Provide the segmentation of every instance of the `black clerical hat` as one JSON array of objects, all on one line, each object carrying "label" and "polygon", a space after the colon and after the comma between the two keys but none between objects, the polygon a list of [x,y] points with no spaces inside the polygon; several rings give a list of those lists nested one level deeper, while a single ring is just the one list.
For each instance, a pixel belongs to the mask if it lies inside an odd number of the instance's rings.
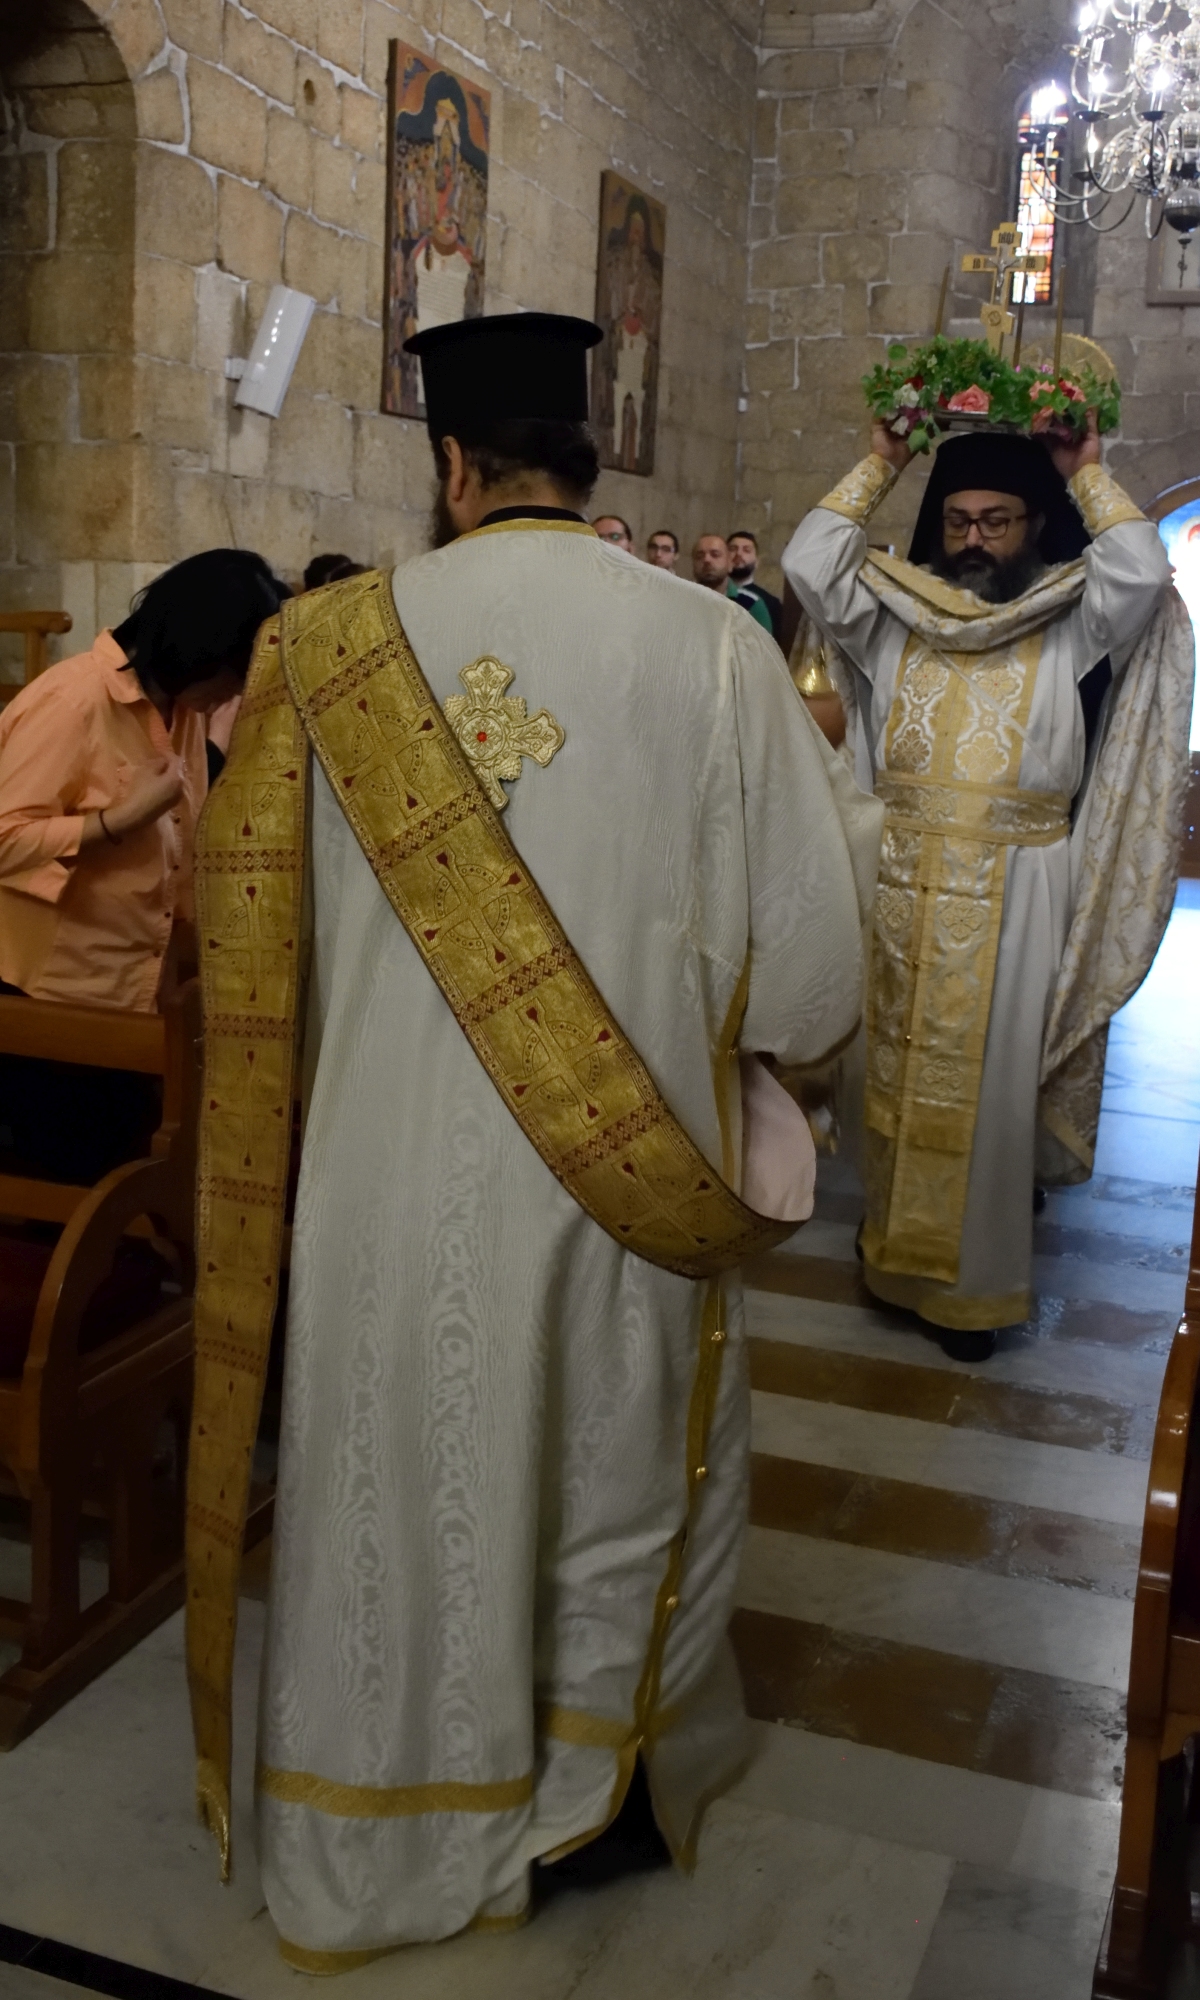
[{"label": "black clerical hat", "polygon": [[586,353],[604,337],[595,323],[571,316],[530,312],[464,319],[419,333],[405,341],[405,351],[420,356],[427,424],[434,439],[463,428],[505,419],[551,419],[573,422],[586,422],[589,412]]},{"label": "black clerical hat", "polygon": [[1091,540],[1046,447],[1036,438],[1000,432],[984,432],[974,435],[951,437],[938,448],[908,553],[914,564],[929,564],[941,543],[943,504],[952,493],[968,490],[989,490],[1009,494],[1024,501],[1030,513],[1046,517],[1038,543],[1039,554],[1049,565],[1074,560]]}]

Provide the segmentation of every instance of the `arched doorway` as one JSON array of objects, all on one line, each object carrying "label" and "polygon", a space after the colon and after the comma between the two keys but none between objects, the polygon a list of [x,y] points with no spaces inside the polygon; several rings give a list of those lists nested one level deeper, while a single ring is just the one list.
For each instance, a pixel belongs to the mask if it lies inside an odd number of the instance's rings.
[{"label": "arched doorway", "polygon": [[[1159,494],[1146,508],[1147,515],[1157,524],[1175,572],[1175,583],[1189,610],[1200,654],[1200,476],[1180,483]],[[1182,873],[1200,878],[1200,680],[1193,705],[1190,736],[1191,778],[1185,812]]]},{"label": "arched doorway", "polygon": [[[84,643],[130,596],[133,504],[130,422],[133,341],[136,115],[133,87],[113,38],[83,0],[49,0],[37,7],[0,0],[0,471],[0,609],[65,608],[75,617],[74,641]],[[0,670],[17,678],[15,661]]]}]

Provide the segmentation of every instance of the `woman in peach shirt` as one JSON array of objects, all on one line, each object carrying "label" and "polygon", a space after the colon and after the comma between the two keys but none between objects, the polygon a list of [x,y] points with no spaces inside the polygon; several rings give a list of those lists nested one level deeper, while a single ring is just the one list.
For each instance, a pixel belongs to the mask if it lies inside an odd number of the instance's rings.
[{"label": "woman in peach shirt", "polygon": [[[152,1011],[157,1004],[169,958],[190,956],[192,841],[207,782],[204,718],[242,689],[256,630],[288,593],[259,555],[214,549],[175,565],[142,591],[125,623],[99,635],[92,648],[45,671],[0,714],[0,990],[74,1004]],[[0,1063],[0,1121],[19,1156],[44,1170],[87,1182],[136,1151],[157,1120],[145,1078],[10,1058]]]}]

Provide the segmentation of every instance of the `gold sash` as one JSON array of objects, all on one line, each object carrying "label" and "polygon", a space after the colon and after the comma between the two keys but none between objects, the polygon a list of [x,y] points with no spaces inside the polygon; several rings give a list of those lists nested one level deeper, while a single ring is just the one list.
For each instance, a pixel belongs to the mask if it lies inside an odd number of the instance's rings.
[{"label": "gold sash", "polygon": [[671,1112],[583,967],[512,843],[426,683],[395,613],[389,576],[376,572],[291,601],[261,631],[227,765],[202,817],[196,848],[196,891],[206,1029],[197,1220],[196,1378],[188,1493],[187,1557],[188,1669],[197,1752],[197,1801],[229,1871],[230,1700],[238,1582],[253,1450],[277,1293],[301,1006],[308,739],[381,886],[510,1112],[563,1187],[617,1242],[655,1264],[695,1279],[710,1278],[783,1240],[796,1225],[759,1216],[715,1172]]},{"label": "gold sash", "polygon": [[1045,845],[1067,837],[1069,801],[1061,795],[1023,790],[1016,785],[1043,639],[1038,631],[1001,650],[940,657],[928,640],[913,632],[906,645],[885,739],[885,767],[876,783],[887,809],[874,927],[869,1000],[866,1107],[867,1215],[862,1243],[866,1262],[877,1271],[955,1284],[1004,900],[1007,847]]}]

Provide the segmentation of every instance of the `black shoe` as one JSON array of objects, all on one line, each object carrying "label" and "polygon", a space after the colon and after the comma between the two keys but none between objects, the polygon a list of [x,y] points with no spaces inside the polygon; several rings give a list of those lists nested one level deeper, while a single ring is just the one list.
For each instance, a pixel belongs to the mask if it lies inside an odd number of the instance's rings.
[{"label": "black shoe", "polygon": [[623,1803],[615,1819],[595,1839],[554,1861],[535,1862],[535,1883],[540,1898],[564,1889],[599,1888],[629,1873],[643,1872],[671,1865],[671,1854],[655,1820],[645,1770],[639,1757]]},{"label": "black shoe", "polygon": [[1033,1188],[1033,1214],[1036,1218],[1043,1214],[1047,1205],[1047,1191],[1038,1185]]},{"label": "black shoe", "polygon": [[950,1358],[963,1363],[978,1363],[990,1359],[995,1353],[998,1335],[996,1330],[964,1330],[936,1329],[936,1337],[945,1354]]}]

